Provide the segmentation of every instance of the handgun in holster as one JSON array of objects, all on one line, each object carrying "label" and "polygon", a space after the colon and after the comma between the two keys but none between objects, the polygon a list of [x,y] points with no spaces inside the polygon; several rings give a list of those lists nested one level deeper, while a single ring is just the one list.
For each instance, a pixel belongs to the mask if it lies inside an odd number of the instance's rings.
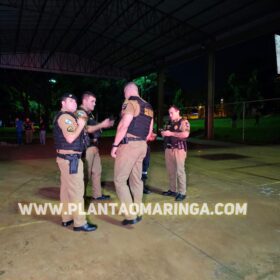
[{"label": "handgun in holster", "polygon": [[69,174],[77,174],[78,172],[79,158],[80,160],[81,156],[80,154],[59,154],[58,152],[57,156],[61,158],[65,159],[69,161]]}]

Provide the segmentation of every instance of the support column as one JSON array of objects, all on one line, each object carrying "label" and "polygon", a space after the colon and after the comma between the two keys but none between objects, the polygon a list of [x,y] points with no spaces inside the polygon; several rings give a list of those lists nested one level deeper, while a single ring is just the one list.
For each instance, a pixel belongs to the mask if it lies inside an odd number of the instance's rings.
[{"label": "support column", "polygon": [[163,106],[164,88],[164,79],[165,75],[164,72],[164,68],[161,68],[158,72],[158,96],[157,121],[157,130],[163,127]]},{"label": "support column", "polygon": [[207,139],[212,139],[214,135],[214,128],[213,124],[214,114],[214,104],[215,84],[215,55],[214,50],[210,49],[208,55],[208,93],[207,112]]}]

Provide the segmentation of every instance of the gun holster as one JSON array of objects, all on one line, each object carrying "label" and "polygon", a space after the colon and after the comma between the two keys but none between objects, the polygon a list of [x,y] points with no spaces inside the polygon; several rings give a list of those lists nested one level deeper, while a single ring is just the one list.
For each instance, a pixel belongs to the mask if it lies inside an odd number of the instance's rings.
[{"label": "gun holster", "polygon": [[59,154],[58,152],[57,156],[64,159],[69,161],[69,174],[77,174],[78,172],[79,159],[81,158],[81,154]]}]

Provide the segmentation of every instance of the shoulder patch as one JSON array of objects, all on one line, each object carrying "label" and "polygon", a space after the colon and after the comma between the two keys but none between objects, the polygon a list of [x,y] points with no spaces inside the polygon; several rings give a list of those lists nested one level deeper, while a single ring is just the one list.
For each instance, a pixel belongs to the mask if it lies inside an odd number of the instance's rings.
[{"label": "shoulder patch", "polygon": [[182,131],[189,131],[190,129],[190,125],[188,121],[189,120],[183,119],[185,120],[182,120],[180,128]]},{"label": "shoulder patch", "polygon": [[144,114],[152,118],[153,118],[153,110],[152,110],[149,108],[144,108]]},{"label": "shoulder patch", "polygon": [[71,125],[72,123],[72,121],[68,119],[65,119],[65,124]]},{"label": "shoulder patch", "polygon": [[65,119],[65,123],[68,124],[72,124],[72,121],[68,119]]},{"label": "shoulder patch", "polygon": [[67,126],[67,131],[70,132],[74,132],[75,130],[73,126],[69,126],[68,128]]}]

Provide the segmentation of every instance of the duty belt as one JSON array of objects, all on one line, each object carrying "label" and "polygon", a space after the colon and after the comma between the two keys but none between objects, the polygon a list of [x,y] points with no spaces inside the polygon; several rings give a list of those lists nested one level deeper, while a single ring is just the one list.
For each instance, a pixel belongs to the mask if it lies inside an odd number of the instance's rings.
[{"label": "duty belt", "polygon": [[186,144],[179,144],[173,145],[169,143],[167,144],[166,144],[165,148],[168,149],[178,149],[179,150],[184,149],[186,152]]},{"label": "duty belt", "polygon": [[79,159],[81,158],[81,154],[65,154],[57,153],[57,157],[58,157],[69,160],[73,158],[77,158]]},{"label": "duty belt", "polygon": [[69,174],[77,174],[78,172],[79,159],[81,158],[81,154],[63,154],[57,153],[57,157],[62,158],[66,160],[69,160]]},{"label": "duty belt", "polygon": [[127,137],[127,140],[130,141],[144,141],[142,138],[138,137]]},{"label": "duty belt", "polygon": [[144,141],[142,138],[138,137],[124,137],[120,143],[121,144],[128,144],[128,142],[133,141]]},{"label": "duty belt", "polygon": [[171,144],[167,144],[166,147],[168,149],[174,149],[177,148],[171,145]]}]

